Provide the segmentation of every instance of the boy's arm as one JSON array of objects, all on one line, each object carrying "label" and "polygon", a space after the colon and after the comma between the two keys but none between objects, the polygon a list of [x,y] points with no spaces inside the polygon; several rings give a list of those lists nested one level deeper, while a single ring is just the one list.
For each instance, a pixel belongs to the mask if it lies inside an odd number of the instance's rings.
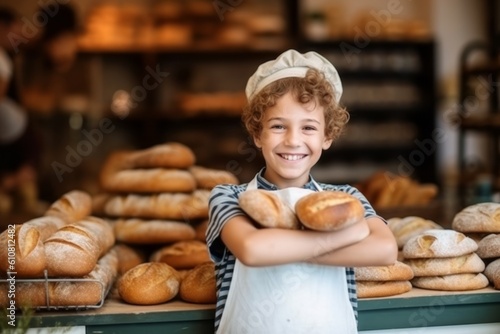
[{"label": "boy's arm", "polygon": [[376,266],[391,265],[397,260],[398,248],[395,238],[385,222],[378,217],[371,217],[366,219],[370,230],[370,235],[361,241],[332,251],[313,258],[309,262],[328,265],[349,267]]}]

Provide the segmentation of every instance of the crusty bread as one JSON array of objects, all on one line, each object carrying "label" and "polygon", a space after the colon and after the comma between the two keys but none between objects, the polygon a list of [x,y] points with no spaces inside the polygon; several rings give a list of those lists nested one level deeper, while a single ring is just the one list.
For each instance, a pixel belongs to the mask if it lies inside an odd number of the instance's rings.
[{"label": "crusty bread", "polygon": [[412,279],[414,277],[414,273],[410,267],[404,263],[397,260],[393,265],[381,266],[376,266],[358,267],[354,268],[355,272],[355,277],[357,281],[403,281]]},{"label": "crusty bread", "polygon": [[139,305],[150,305],[164,303],[174,298],[178,293],[180,282],[180,278],[176,270],[167,264],[158,262],[151,263],[147,262],[138,265],[134,267],[121,276],[117,283],[118,291],[121,298],[127,303]]},{"label": "crusty bread", "polygon": [[383,297],[397,295],[402,294],[411,290],[412,288],[410,281],[405,280],[403,281],[357,281],[357,294],[358,298],[370,298]]},{"label": "crusty bread", "polygon": [[141,250],[122,243],[116,244],[113,248],[116,252],[118,259],[118,273],[120,276],[132,268],[142,263],[146,262],[146,257],[145,253]]},{"label": "crusty bread", "polygon": [[500,289],[500,258],[499,258],[488,264],[485,269],[484,274],[493,285],[495,289]]},{"label": "crusty bread", "polygon": [[158,220],[128,219],[119,219],[117,220],[109,220],[113,226],[114,233],[117,241],[129,244],[159,244],[170,243],[183,240],[189,240],[195,238],[195,231],[193,227],[187,223],[178,221]]},{"label": "crusty bread", "polygon": [[[61,307],[76,306],[80,307],[96,305],[102,302],[113,283],[117,275],[118,265],[118,259],[115,251],[111,248],[98,262],[91,272],[87,275],[81,278],[86,281],[68,281],[61,277],[61,281],[47,283],[45,279],[41,279],[31,282],[16,282],[16,286],[15,299],[17,307],[34,307],[57,306]],[[0,305],[5,306],[9,303],[6,292],[7,284],[0,282]]]},{"label": "crusty bread", "polygon": [[191,269],[202,263],[210,261],[207,245],[203,242],[196,240],[187,240],[181,241],[165,246],[157,250],[151,255],[150,260],[152,262],[161,262],[166,263],[178,270],[185,269]]},{"label": "crusty bread", "polygon": [[476,252],[482,259],[496,258],[500,258],[500,234],[490,234],[483,238],[478,242],[478,248]]},{"label": "crusty bread", "polygon": [[77,190],[73,190],[63,195],[50,206],[44,215],[47,216],[54,216],[58,217],[62,219],[68,223],[72,223],[77,221],[91,214],[92,208],[92,200],[89,194],[83,191]]},{"label": "crusty bread", "polygon": [[[45,250],[43,242],[51,235],[66,224],[62,219],[54,216],[43,216],[31,220],[19,225],[15,225],[15,232],[13,235],[13,239],[9,242],[10,237],[6,229],[0,236],[0,269],[5,272],[10,271],[15,271],[18,278],[26,278],[41,277],[46,267],[46,261]],[[15,244],[15,257],[14,270],[11,270],[8,260],[8,255],[9,245],[13,246],[12,241]]]},{"label": "crusty bread", "polygon": [[99,258],[109,250],[114,245],[115,239],[111,225],[102,219],[93,216],[89,216],[76,223],[64,226],[51,236],[44,242],[48,275],[54,277],[81,277],[90,273],[95,266]]},{"label": "crusty bread", "polygon": [[392,232],[397,242],[399,249],[402,249],[406,242],[413,237],[420,234],[425,231],[432,229],[442,229],[442,227],[436,223],[431,220],[416,216],[409,216],[401,218],[395,217],[388,219],[388,227]]},{"label": "crusty bread", "polygon": [[437,276],[457,274],[468,273],[478,273],[483,272],[485,265],[479,256],[475,253],[466,254],[466,255],[444,258],[431,258],[409,259],[403,260],[411,269],[414,273],[415,276]]},{"label": "crusty bread", "polygon": [[414,277],[411,281],[413,286],[424,289],[450,291],[464,291],[481,289],[487,287],[489,283],[487,277],[480,273],[468,273],[464,274],[459,274],[440,276]]},{"label": "crusty bread", "polygon": [[312,193],[305,196],[298,200],[295,206],[295,211],[298,218],[301,223],[308,228],[320,231],[331,231],[343,228],[358,222],[364,218],[365,211],[359,199],[347,193],[338,191],[322,191]]},{"label": "crusty bread", "polygon": [[228,171],[224,170],[213,169],[200,166],[193,166],[189,168],[189,171],[193,176],[196,181],[197,187],[198,188],[211,190],[213,188],[217,185],[222,184],[238,184],[239,182],[238,178],[235,175]]},{"label": "crusty bread", "polygon": [[459,256],[471,253],[476,251],[478,247],[475,241],[467,237],[462,233],[453,230],[445,229],[435,229],[431,230],[428,230],[420,234],[409,239],[403,248],[403,254],[405,259],[424,258],[438,258]]},{"label": "crusty bread", "polygon": [[241,193],[238,200],[241,208],[245,213],[260,225],[265,227],[276,228],[297,229],[299,226],[299,222],[293,210],[284,203],[275,193],[260,189],[252,189]]},{"label": "crusty bread", "polygon": [[134,151],[130,154],[129,158],[135,168],[153,168],[157,167],[185,169],[194,165],[196,159],[192,150],[188,147],[180,143],[174,142],[169,142],[157,145],[156,145],[146,149]]},{"label": "crusty bread", "polygon": [[468,206],[456,214],[452,222],[452,228],[455,230],[466,233],[500,233],[500,203],[486,202]]},{"label": "crusty bread", "polygon": [[216,303],[216,285],[215,266],[213,262],[209,261],[198,265],[187,272],[187,273],[180,283],[179,293],[179,297],[186,302],[202,304]]},{"label": "crusty bread", "polygon": [[145,195],[131,194],[120,196],[119,195],[111,196],[104,205],[104,212],[111,217],[122,217],[175,220],[185,220],[204,219],[208,218],[208,201],[211,191],[198,189],[191,193],[162,193],[150,195]]}]

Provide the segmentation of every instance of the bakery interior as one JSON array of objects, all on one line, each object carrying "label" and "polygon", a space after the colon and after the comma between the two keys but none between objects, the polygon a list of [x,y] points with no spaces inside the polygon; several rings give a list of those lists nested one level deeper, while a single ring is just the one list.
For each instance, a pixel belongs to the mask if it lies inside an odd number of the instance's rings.
[{"label": "bakery interior", "polygon": [[[99,201],[104,193],[113,189],[102,178],[116,152],[138,155],[166,143],[179,143],[188,148],[195,157],[194,165],[217,171],[229,172],[239,184],[249,182],[263,165],[263,159],[246,134],[239,117],[246,100],[244,91],[247,80],[260,64],[291,48],[301,51],[317,51],[331,61],[339,72],[344,88],[341,103],[349,110],[351,118],[343,135],[323,156],[312,172],[317,181],[335,184],[352,184],[362,191],[381,216],[396,223],[408,217],[416,217],[417,223],[462,233],[469,232],[455,227],[454,220],[459,212],[477,204],[491,204],[496,210],[491,216],[491,228],[474,235],[495,234],[499,259],[500,207],[500,122],[498,89],[500,28],[500,2],[493,0],[468,1],[464,0],[375,0],[371,1],[323,0],[262,1],[148,0],[17,1],[3,0],[1,5],[14,9],[21,19],[20,34],[16,40],[6,40],[16,46],[14,64],[20,109],[24,110],[34,131],[33,150],[39,159],[34,180],[10,188],[0,187],[0,232],[6,233],[8,227],[45,216],[66,195],[77,190],[93,203],[88,215],[119,218],[121,212],[107,211]],[[48,66],[37,52],[46,23],[63,4],[71,6],[75,12],[76,28],[73,39],[60,46],[69,58],[63,58],[58,66]],[[477,318],[482,327],[474,333],[500,333],[499,301],[500,269],[498,264],[495,273],[476,303],[460,312],[498,314],[485,318],[471,316],[456,325],[473,326]],[[188,306],[176,295],[173,302],[157,303],[153,306],[135,305],[155,313],[168,311],[169,303],[185,316],[194,333],[210,332],[206,325],[212,321],[213,303],[194,303]],[[64,317],[49,320],[60,311],[83,326],[91,327],[92,323],[75,315],[102,311],[105,296],[120,304],[120,293],[108,287],[97,305],[72,305],[54,309],[45,309],[47,300],[42,296],[41,315],[33,314],[34,319],[48,324],[67,321]],[[174,242],[167,239],[163,244],[131,243],[136,250],[148,254]],[[443,318],[456,307],[453,293],[440,301],[448,306]],[[180,216],[175,218],[192,225],[206,218],[201,214],[193,218]],[[162,219],[171,217],[145,214],[123,218]],[[434,297],[425,295],[425,290],[419,307],[429,307]],[[128,244],[114,235],[112,244]],[[10,126],[5,123],[0,128],[6,132]],[[484,265],[494,261],[489,257],[484,259]],[[193,311],[198,322],[189,319]],[[429,326],[439,323],[426,319]]]}]

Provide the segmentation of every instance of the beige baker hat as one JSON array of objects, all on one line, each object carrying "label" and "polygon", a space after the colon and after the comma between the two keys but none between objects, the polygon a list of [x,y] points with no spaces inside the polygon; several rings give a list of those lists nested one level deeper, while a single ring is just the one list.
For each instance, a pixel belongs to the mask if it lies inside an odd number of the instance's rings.
[{"label": "beige baker hat", "polygon": [[336,69],[331,62],[319,54],[313,51],[302,54],[295,50],[291,49],[281,54],[276,59],[264,63],[259,66],[257,70],[249,79],[247,83],[245,92],[248,100],[269,84],[280,79],[291,77],[305,77],[306,73],[309,69],[314,68],[324,73],[325,77],[331,84],[335,92],[335,97],[337,102],[339,101],[343,91],[341,80]]}]

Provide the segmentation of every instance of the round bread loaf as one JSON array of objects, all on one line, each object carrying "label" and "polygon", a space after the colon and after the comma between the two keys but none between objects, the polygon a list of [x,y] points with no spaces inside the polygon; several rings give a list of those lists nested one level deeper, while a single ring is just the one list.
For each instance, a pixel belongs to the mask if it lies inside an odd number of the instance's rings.
[{"label": "round bread loaf", "polygon": [[399,248],[402,249],[406,242],[413,237],[420,234],[425,231],[432,229],[442,229],[442,227],[433,221],[416,216],[407,216],[409,217],[399,218],[395,217],[388,220],[388,226],[396,239]]},{"label": "round bread loaf", "polygon": [[187,240],[195,238],[195,231],[193,227],[186,223],[177,221],[161,220],[126,219],[119,219],[114,221],[111,220],[116,238],[117,241],[130,244],[159,244],[175,242],[182,240]]},{"label": "round bread loaf", "polygon": [[493,285],[495,289],[500,289],[500,258],[499,258],[488,264],[485,269],[484,274],[489,280]]},{"label": "round bread loaf", "polygon": [[471,253],[476,251],[478,247],[476,242],[462,233],[453,230],[443,229],[436,229],[434,230],[428,230],[408,240],[408,241],[403,248],[403,254],[405,259],[424,258],[432,258],[455,257]]},{"label": "round bread loaf", "polygon": [[193,166],[189,168],[189,172],[193,175],[194,179],[196,180],[197,188],[206,189],[211,189],[220,184],[238,184],[239,182],[236,176],[228,171],[224,170],[212,169],[199,166]]},{"label": "round bread loaf", "polygon": [[323,191],[319,192],[315,192],[305,196],[298,200],[295,206],[295,212],[300,222],[309,229],[321,231],[334,231],[351,225],[363,219],[365,211],[359,199],[347,193],[338,191]]},{"label": "round bread loaf", "polygon": [[357,281],[357,294],[358,298],[371,298],[391,296],[395,295],[402,294],[411,290],[412,288],[410,281],[403,280],[405,281]]},{"label": "round bread loaf", "polygon": [[467,273],[478,273],[483,272],[485,265],[479,256],[475,253],[470,253],[462,256],[442,258],[431,258],[409,259],[404,260],[407,265],[411,268],[415,276],[439,276],[456,274]]},{"label": "round bread loaf", "polygon": [[459,274],[440,276],[416,277],[411,280],[413,286],[424,289],[450,291],[464,291],[481,289],[487,287],[489,283],[487,277],[481,273],[469,273],[465,274]]},{"label": "round bread loaf", "polygon": [[396,261],[393,265],[383,266],[376,266],[358,267],[354,268],[356,281],[400,281],[409,280],[413,278],[414,274],[412,270],[409,266],[402,262]]},{"label": "round bread loaf", "polygon": [[484,259],[495,258],[500,258],[500,234],[490,234],[483,238],[478,242],[478,248],[476,252],[480,258]]},{"label": "round bread loaf", "polygon": [[259,224],[264,227],[277,228],[296,229],[300,226],[297,217],[291,208],[281,201],[281,200],[275,193],[260,189],[252,189],[244,192],[239,195],[239,205],[244,212]]},{"label": "round bread loaf", "polygon": [[180,283],[180,278],[175,269],[165,263],[156,262],[152,263],[147,262],[138,265],[122,275],[117,284],[120,297],[127,303],[139,305],[150,305],[163,303],[172,299],[178,294]]},{"label": "round bread loaf", "polygon": [[215,267],[214,263],[210,261],[198,265],[194,268],[190,270],[182,280],[180,285],[179,294],[181,299],[187,302],[204,304],[215,303],[216,301],[216,286]]},{"label": "round bread loaf", "polygon": [[493,203],[488,202],[484,203],[481,203],[469,206],[465,208],[456,214],[452,222],[452,228],[457,231],[471,233],[500,233],[500,203]]},{"label": "round bread loaf", "polygon": [[180,241],[170,245],[161,248],[153,253],[150,258],[150,261],[167,263],[174,268],[179,270],[184,269],[191,269],[202,263],[210,261],[207,245],[205,243],[198,240],[186,240],[184,241]]}]

